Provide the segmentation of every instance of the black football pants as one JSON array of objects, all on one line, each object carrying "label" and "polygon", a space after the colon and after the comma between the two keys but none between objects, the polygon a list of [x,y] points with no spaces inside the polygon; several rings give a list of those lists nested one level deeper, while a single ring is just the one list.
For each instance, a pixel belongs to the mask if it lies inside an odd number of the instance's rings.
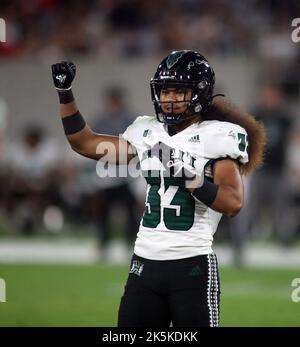
[{"label": "black football pants", "polygon": [[219,312],[220,290],[217,259],[214,253],[185,259],[158,261],[145,259],[133,254],[128,278],[119,308],[118,323],[118,327],[154,327],[165,328],[169,327],[171,322],[173,327],[201,327],[205,326],[210,327],[218,326],[219,322]]}]

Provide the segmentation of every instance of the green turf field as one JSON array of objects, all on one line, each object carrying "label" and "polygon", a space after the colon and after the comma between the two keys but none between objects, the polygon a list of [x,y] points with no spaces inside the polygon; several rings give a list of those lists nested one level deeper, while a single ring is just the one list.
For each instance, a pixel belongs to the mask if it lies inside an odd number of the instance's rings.
[{"label": "green turf field", "polygon": [[[15,265],[0,264],[0,277],[6,281],[6,303],[0,303],[0,326],[115,326],[119,301],[127,274],[127,266],[89,265]],[[220,273],[222,282],[221,321],[221,326],[300,326],[300,303],[294,303],[291,299],[292,288],[291,283],[293,278],[300,277],[300,270],[239,269],[222,268]]]}]

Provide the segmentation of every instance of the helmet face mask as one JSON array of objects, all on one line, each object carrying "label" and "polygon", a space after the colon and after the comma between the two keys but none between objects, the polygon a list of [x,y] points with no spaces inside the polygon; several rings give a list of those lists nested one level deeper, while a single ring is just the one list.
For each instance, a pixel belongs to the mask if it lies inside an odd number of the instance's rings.
[{"label": "helmet face mask", "polygon": [[[214,72],[204,57],[200,53],[184,50],[186,51],[174,51],[160,63],[155,74],[150,83],[152,100],[158,121],[168,124],[178,124],[193,117],[197,114],[200,116],[201,112],[205,111],[211,102],[215,79],[214,78]],[[191,96],[189,99],[170,101],[161,101],[161,90],[169,88],[191,90]],[[185,102],[186,107],[178,112],[180,102],[181,106]],[[172,105],[166,111],[165,103]]]}]

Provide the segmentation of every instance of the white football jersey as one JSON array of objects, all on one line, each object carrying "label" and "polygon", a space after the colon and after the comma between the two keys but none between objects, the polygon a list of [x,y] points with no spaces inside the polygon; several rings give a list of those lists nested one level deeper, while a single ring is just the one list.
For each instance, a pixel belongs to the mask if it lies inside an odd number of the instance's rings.
[{"label": "white football jersey", "polygon": [[[182,177],[183,169],[200,176],[212,177],[212,163],[223,158],[231,158],[245,164],[248,160],[247,145],[247,134],[244,128],[232,123],[217,121],[204,121],[200,123],[194,123],[182,131],[172,136],[169,135],[166,126],[158,121],[155,116],[143,116],[138,118],[127,128],[122,137],[136,148],[142,172],[147,181],[147,194],[144,212],[135,244],[134,252],[139,256],[155,260],[168,260],[186,258],[211,253],[213,237],[222,215],[207,206],[193,197],[185,187],[186,178]],[[170,155],[167,155],[169,149]]]}]

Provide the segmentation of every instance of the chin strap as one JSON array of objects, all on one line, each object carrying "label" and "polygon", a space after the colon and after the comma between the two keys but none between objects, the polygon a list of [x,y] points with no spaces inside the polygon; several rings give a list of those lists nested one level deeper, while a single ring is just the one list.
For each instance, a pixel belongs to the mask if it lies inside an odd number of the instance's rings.
[{"label": "chin strap", "polygon": [[225,97],[225,94],[216,94],[211,97],[211,102],[215,97],[220,96]]}]

